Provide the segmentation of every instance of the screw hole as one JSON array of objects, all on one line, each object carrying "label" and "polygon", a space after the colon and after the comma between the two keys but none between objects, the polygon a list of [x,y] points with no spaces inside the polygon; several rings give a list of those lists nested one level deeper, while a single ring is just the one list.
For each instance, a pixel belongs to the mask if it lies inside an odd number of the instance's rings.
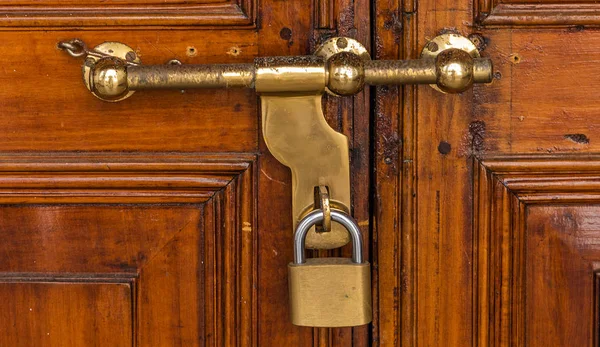
[{"label": "screw hole", "polygon": [[191,57],[197,55],[197,49],[195,47],[191,46],[189,47],[187,47],[187,55]]},{"label": "screw hole", "polygon": [[514,53],[509,56],[510,61],[514,64],[519,64],[521,62],[521,58],[519,54],[515,53]]}]

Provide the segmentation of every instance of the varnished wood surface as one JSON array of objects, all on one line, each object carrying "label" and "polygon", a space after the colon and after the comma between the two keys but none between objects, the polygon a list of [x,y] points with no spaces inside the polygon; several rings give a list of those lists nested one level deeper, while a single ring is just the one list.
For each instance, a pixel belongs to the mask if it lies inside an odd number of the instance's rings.
[{"label": "varnished wood surface", "polygon": [[[134,319],[124,328],[130,338],[126,344],[139,346],[252,345],[256,329],[256,235],[253,231],[256,224],[254,156],[234,155],[160,155],[156,154],[104,155],[79,153],[57,155],[52,159],[43,154],[2,156],[3,176],[7,184],[0,194],[2,200],[0,233],[6,236],[2,246],[0,283],[56,283],[51,302],[58,303],[62,295],[90,296],[83,292],[69,293],[72,284],[85,283],[92,288],[97,283],[128,283],[130,295],[112,298],[115,307],[127,307],[126,316]],[[110,327],[97,324],[91,327],[93,334],[81,343],[77,335],[70,336],[67,330],[54,330],[66,345],[102,345]],[[78,308],[53,304],[35,322],[6,320],[4,324],[25,324],[45,326]],[[17,285],[5,288],[4,299],[17,298],[15,305],[38,300],[35,290],[22,298],[14,292],[22,289]],[[25,328],[5,332],[9,342],[26,332]],[[44,343],[34,335],[31,346]],[[87,305],[97,305],[92,297]]]},{"label": "varnished wood surface", "polygon": [[[599,320],[597,252],[599,181],[598,142],[596,59],[599,47],[597,5],[590,1],[414,1],[317,0],[283,1],[131,1],[126,5],[91,1],[7,2],[0,5],[3,46],[0,50],[0,231],[5,239],[0,247],[0,300],[10,302],[8,314],[0,312],[0,322],[14,329],[0,329],[0,345],[60,345],[208,346],[596,346]],[[353,213],[364,233],[365,252],[372,263],[374,322],[368,327],[329,329],[296,328],[288,322],[287,264],[292,258],[290,173],[269,154],[259,132],[258,98],[249,90],[139,92],[127,101],[111,105],[93,98],[83,86],[78,61],[55,48],[58,41],[78,36],[92,46],[112,40],[130,44],[146,64],[161,64],[173,58],[186,63],[248,63],[258,56],[310,54],[318,44],[334,34],[358,38],[377,59],[416,59],[427,40],[445,31],[480,35],[482,54],[495,62],[495,82],[460,95],[442,95],[426,86],[377,87],[350,98],[324,97],[327,122],[350,137]],[[326,253],[349,256],[349,247]],[[64,320],[81,322],[64,327]]]},{"label": "varnished wood surface", "polygon": [[235,0],[227,1],[209,0],[187,1],[159,1],[155,0],[133,1],[110,1],[88,0],[84,1],[68,0],[38,2],[22,0],[3,1],[0,7],[0,29],[57,30],[68,28],[75,29],[79,28],[94,29],[108,28],[117,29],[164,28],[197,28],[204,27],[243,28],[250,29],[256,27],[257,11],[257,2],[253,0]]},{"label": "varnished wood surface", "polygon": [[[245,31],[236,34],[225,32],[199,35],[183,31],[175,35],[165,31],[147,32],[141,31],[85,32],[2,32],[3,44],[14,49],[3,51],[1,60],[5,66],[0,72],[0,96],[2,100],[0,122],[3,132],[0,142],[1,151],[135,151],[234,152],[255,151],[258,138],[257,134],[256,99],[252,92],[240,90],[202,91],[166,91],[138,93],[127,102],[114,104],[102,102],[90,95],[81,82],[80,60],[75,59],[55,48],[58,41],[75,37],[81,38],[92,47],[105,41],[117,40],[131,45],[140,55],[144,63],[161,64],[170,59],[178,59],[186,63],[249,62],[257,54],[256,35]],[[194,47],[195,56],[188,56]],[[235,49],[236,55],[228,54]]]},{"label": "varnished wood surface", "polygon": [[[597,235],[597,160],[598,144],[595,139],[600,122],[596,116],[596,53],[600,47],[596,31],[587,27],[598,25],[596,5],[586,1],[541,2],[519,1],[452,1],[426,0],[415,3],[376,1],[375,50],[383,58],[416,57],[429,38],[446,31],[480,35],[482,55],[491,57],[495,65],[495,82],[460,95],[442,95],[425,86],[403,88],[397,91],[378,87],[375,103],[375,160],[376,176],[374,208],[379,297],[379,317],[386,317],[374,326],[374,343],[391,346],[597,346],[597,266],[592,255]],[[394,150],[393,136],[401,137],[401,150]],[[398,173],[389,174],[395,163],[402,168]],[[384,274],[383,266],[399,269]]]},{"label": "varnished wood surface", "polygon": [[557,27],[588,26],[598,27],[600,19],[599,12],[600,7],[595,1],[583,0],[545,1],[517,0],[506,1],[490,0],[475,0],[475,21],[477,25],[488,27]]},{"label": "varnished wood surface", "polygon": [[597,274],[598,202],[598,156],[578,155],[546,155],[533,157],[503,156],[476,162],[475,234],[476,238],[474,267],[476,278],[475,300],[477,325],[476,340],[480,346],[502,346],[507,345],[525,346],[551,344],[560,346],[597,345],[598,307]]},{"label": "varnished wood surface", "polygon": [[[80,61],[56,49],[58,41],[78,37],[92,47],[105,41],[120,41],[132,46],[145,64],[162,64],[177,58],[185,64],[251,62],[256,56],[307,55],[334,33],[354,37],[370,47],[370,5],[368,1],[260,1],[204,1],[182,2],[130,1],[127,5],[89,0],[84,2],[60,1],[45,3],[14,1],[0,4],[0,27],[4,43],[0,60],[6,68],[0,69],[0,211],[0,232],[11,241],[3,243],[3,268],[0,275],[14,283],[57,283],[52,302],[63,296],[76,295],[86,303],[103,304],[85,290],[74,290],[81,280],[91,287],[120,281],[130,286],[130,296],[111,294],[106,300],[119,300],[113,308],[131,319],[91,326],[97,330],[83,342],[66,330],[56,331],[63,345],[196,346],[370,346],[370,327],[335,329],[298,328],[288,323],[287,263],[292,259],[290,172],[270,156],[259,131],[258,97],[250,90],[140,92],[123,103],[107,104],[93,98],[81,83]],[[370,248],[370,100],[368,90],[355,98],[325,98],[329,124],[348,135],[352,150],[353,212],[363,231],[367,256]],[[3,293],[1,299],[15,297],[19,306],[45,297],[41,293],[24,291],[22,297],[10,294],[22,287],[11,286]],[[66,304],[22,325],[41,326],[74,308]],[[0,330],[0,341],[12,341],[15,331]],[[32,345],[44,345],[43,335],[32,335]],[[350,248],[331,253],[350,256]],[[119,330],[129,333],[121,339]],[[316,21],[316,5],[321,9]]]},{"label": "varnished wood surface", "polygon": [[36,282],[10,282],[0,277],[0,297],[4,298],[0,315],[0,323],[3,327],[0,336],[0,345],[5,346],[35,347],[40,346],[67,346],[71,347],[88,346],[107,346],[124,347],[131,346],[133,342],[132,302],[132,287],[130,283],[113,283],[100,281],[87,283]]}]

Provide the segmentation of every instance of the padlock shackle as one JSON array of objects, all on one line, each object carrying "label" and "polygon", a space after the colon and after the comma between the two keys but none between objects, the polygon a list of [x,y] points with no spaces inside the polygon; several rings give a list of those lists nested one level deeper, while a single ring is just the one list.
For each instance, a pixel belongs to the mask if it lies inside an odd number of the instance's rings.
[{"label": "padlock shackle", "polygon": [[[323,221],[324,215],[322,210],[314,210],[306,215],[298,224],[294,238],[294,264],[302,264],[306,262],[305,245],[306,236],[311,227]],[[358,226],[351,216],[343,212],[332,209],[331,212],[331,218],[332,220],[341,224],[347,229],[351,236],[353,245],[352,250],[352,261],[359,264],[363,263],[362,242],[361,232]]]}]

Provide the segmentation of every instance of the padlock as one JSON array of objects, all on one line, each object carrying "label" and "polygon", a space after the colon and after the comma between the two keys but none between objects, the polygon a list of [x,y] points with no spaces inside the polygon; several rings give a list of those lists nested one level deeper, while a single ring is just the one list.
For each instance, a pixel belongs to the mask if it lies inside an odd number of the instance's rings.
[{"label": "padlock", "polygon": [[367,324],[372,321],[371,281],[370,266],[368,262],[363,262],[361,233],[359,227],[350,216],[343,212],[331,209],[331,219],[343,225],[350,233],[353,243],[352,258],[305,258],[305,239],[308,232],[311,227],[323,221],[324,213],[320,210],[313,211],[306,215],[298,224],[294,238],[294,261],[288,265],[291,320],[294,325],[318,327],[338,327],[355,326]]}]

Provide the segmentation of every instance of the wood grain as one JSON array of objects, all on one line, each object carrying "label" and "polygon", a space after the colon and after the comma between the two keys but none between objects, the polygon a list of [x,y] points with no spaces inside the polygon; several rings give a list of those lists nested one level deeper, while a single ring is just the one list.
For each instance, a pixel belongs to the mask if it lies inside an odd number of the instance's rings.
[{"label": "wood grain", "polygon": [[[414,115],[412,108],[413,88],[380,86],[375,91],[373,128],[374,138],[374,168],[373,235],[373,274],[379,290],[374,294],[374,324],[373,341],[382,346],[414,345],[414,333],[415,325],[412,300],[414,294],[413,249],[412,198],[402,194],[403,190],[411,191],[413,182],[410,177],[414,177],[413,152],[415,147],[411,145]],[[395,1],[376,1],[374,9],[374,14],[376,20],[373,58],[384,60],[414,58],[414,41],[410,38],[415,32],[415,18],[405,14],[411,12],[409,2]]]},{"label": "wood grain", "polygon": [[331,0],[314,0],[313,8],[315,9],[314,17],[315,19],[315,29],[335,29],[335,1]]},{"label": "wood grain", "polygon": [[[471,225],[472,195],[471,174],[467,159],[457,149],[457,143],[463,136],[471,121],[473,95],[471,91],[453,95],[443,95],[428,86],[419,86],[415,99],[414,133],[409,129],[404,129],[412,136],[407,139],[416,147],[414,179],[415,191],[404,191],[408,200],[412,199],[415,218],[413,246],[415,250],[415,264],[413,268],[416,273],[414,306],[416,321],[416,338],[414,344],[420,346],[469,346],[472,342],[473,320],[471,255],[472,231]],[[427,0],[418,2],[418,14],[415,38],[419,51],[432,38],[442,32],[452,31],[467,36],[471,33],[470,23],[473,5],[467,1],[451,1]],[[450,151],[439,151],[440,145],[444,143],[450,144]]]},{"label": "wood grain", "polygon": [[[134,338],[138,345],[162,346],[174,343],[188,346],[205,345],[254,345],[256,336],[256,234],[253,227],[256,223],[254,155],[130,155],[82,154],[58,154],[53,157],[38,154],[2,156],[0,160],[5,187],[0,194],[1,233],[10,236],[2,243],[0,281],[33,281],[45,278],[65,280],[65,274],[76,274],[77,281],[87,281],[90,288],[102,278],[129,278],[135,280],[135,287],[130,289],[127,317],[136,319],[130,323],[128,346]],[[96,326],[99,335],[85,345],[93,345],[103,342],[111,327]],[[34,292],[16,302],[41,299]],[[11,337],[5,333],[0,333],[0,339]],[[84,293],[73,293],[85,298]]]},{"label": "wood grain", "polygon": [[120,347],[133,346],[133,330],[132,313],[133,309],[132,286],[127,283],[109,283],[29,282],[6,282],[0,278],[0,299],[3,303],[0,312],[0,324],[3,328],[0,332],[0,345],[29,347],[48,346],[97,346],[102,345]]},{"label": "wood grain", "polygon": [[[137,346],[205,345],[210,346],[370,346],[372,328],[314,329],[293,327],[288,320],[287,264],[292,258],[291,196],[289,171],[271,157],[261,139],[256,95],[250,90],[159,91],[138,93],[123,103],[107,104],[92,97],[81,82],[80,61],[55,48],[59,41],[79,37],[92,47],[106,41],[119,41],[132,46],[144,64],[163,64],[174,58],[187,64],[252,62],[256,56],[310,55],[318,43],[336,34],[354,37],[370,48],[371,6],[368,0],[283,1],[271,0],[140,1],[8,0],[0,5],[0,28],[3,32],[0,79],[0,209],[4,219],[0,226],[13,239],[2,246],[5,267],[0,276],[15,276],[20,279],[65,278],[66,273],[88,280],[121,275],[132,281],[132,338]],[[348,135],[352,150],[352,210],[363,231],[366,257],[370,257],[371,220],[371,136],[370,95],[368,90],[354,98],[327,98],[327,118],[332,126]],[[350,256],[350,247],[330,253]],[[31,258],[49,260],[32,264]]]},{"label": "wood grain", "polygon": [[[533,36],[524,32],[499,31],[485,35],[490,43],[486,51],[496,64],[496,78],[490,86],[475,88],[475,100],[474,115],[478,121],[485,123],[485,134],[479,147],[479,151],[497,153],[565,153],[598,152],[600,145],[595,138],[600,121],[596,112],[597,105],[595,99],[590,97],[597,87],[596,79],[590,78],[575,78],[584,68],[590,76],[596,74],[596,52],[599,35],[592,31],[577,31],[556,29]],[[547,89],[547,78],[560,82]],[[569,54],[565,55],[565,47],[569,47]],[[540,128],[540,124],[548,125]]]},{"label": "wood grain", "polygon": [[476,277],[477,327],[476,341],[479,346],[535,346],[549,344],[559,346],[592,345],[600,332],[594,318],[597,311],[595,275],[600,257],[597,241],[600,231],[598,190],[600,186],[597,156],[556,156],[534,157],[492,157],[477,163],[475,227],[478,259],[475,264]]},{"label": "wood grain", "polygon": [[[598,335],[593,277],[597,266],[593,259],[580,260],[587,252],[580,243],[594,243],[594,226],[588,227],[585,238],[568,238],[558,246],[537,249],[531,239],[516,239],[517,235],[527,235],[529,228],[544,229],[543,235],[558,239],[561,229],[570,230],[566,216],[571,214],[588,224],[596,224],[598,196],[598,157],[589,154],[598,152],[596,100],[590,97],[596,90],[595,73],[597,35],[586,27],[597,23],[597,5],[583,1],[548,2],[500,1],[463,2],[431,0],[415,2],[375,1],[374,48],[380,58],[416,57],[428,40],[442,32],[457,32],[465,36],[475,33],[480,35],[482,54],[491,58],[495,66],[495,78],[492,84],[478,86],[462,95],[442,95],[425,86],[398,89],[377,88],[373,139],[375,183],[374,190],[374,260],[379,291],[376,297],[377,320],[374,325],[373,344],[392,346],[423,346],[594,345],[591,337]],[[477,16],[481,13],[500,16],[502,8],[527,9],[513,14],[509,21],[480,22]],[[396,132],[401,134],[401,155],[394,157],[393,143]],[[544,292],[543,297],[527,306],[524,299]],[[537,283],[535,289],[523,280],[524,272]],[[530,211],[527,206],[537,206],[535,219],[526,219]],[[584,304],[583,317],[572,317]],[[559,248],[561,253],[555,261],[552,250]],[[517,30],[516,26],[528,26],[533,30]],[[578,288],[584,288],[580,297],[574,298]],[[577,327],[569,326],[568,319],[576,321]],[[574,276],[562,275],[572,269]],[[564,231],[570,235],[582,231]]]},{"label": "wood grain", "polygon": [[0,29],[19,29],[38,30],[52,28],[56,28],[60,30],[70,27],[81,29],[96,29],[108,26],[115,28],[168,27],[236,27],[251,29],[255,27],[256,13],[256,0],[198,1],[129,1],[128,3],[99,1],[57,1],[40,3],[36,1],[3,1],[0,7]]},{"label": "wood grain", "polygon": [[[41,152],[45,151],[178,152],[257,152],[257,97],[249,90],[173,91],[139,92],[125,102],[113,104],[100,101],[91,95],[81,81],[81,60],[75,59],[55,47],[59,41],[79,36],[92,47],[105,41],[119,41],[131,45],[140,55],[145,64],[163,64],[170,59],[179,59],[185,63],[250,62],[257,53],[256,34],[246,31],[214,31],[200,36],[192,31],[181,31],[175,35],[167,31],[100,31],[80,32],[58,31],[3,32],[2,38],[5,45],[14,49],[3,51],[0,62],[5,67],[0,70],[0,83],[6,87],[0,89],[0,125],[3,129],[0,144],[1,151]],[[195,49],[196,56],[189,56],[190,46]],[[234,49],[237,55],[229,54]]]},{"label": "wood grain", "polygon": [[474,2],[475,8],[475,21],[477,25],[485,27],[500,27],[511,26],[528,27],[549,26],[553,27],[568,26],[596,26],[600,25],[600,5],[593,1],[576,0],[550,1],[514,0],[509,1],[491,0],[477,0]]}]

